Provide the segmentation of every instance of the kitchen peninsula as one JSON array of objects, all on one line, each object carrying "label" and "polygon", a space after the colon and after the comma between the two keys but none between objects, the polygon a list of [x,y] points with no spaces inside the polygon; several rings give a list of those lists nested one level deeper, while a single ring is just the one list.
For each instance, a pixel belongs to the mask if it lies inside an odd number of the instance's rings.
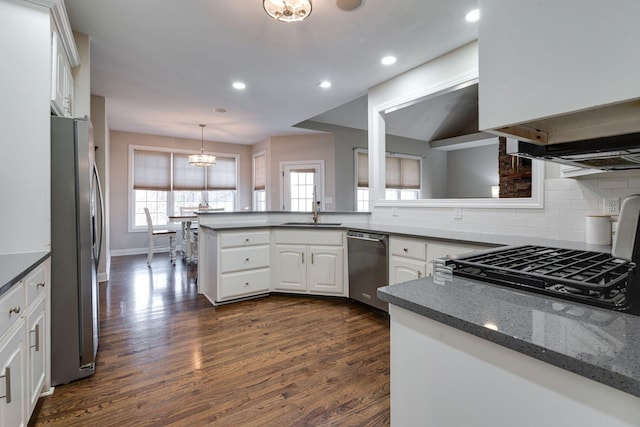
[{"label": "kitchen peninsula", "polygon": [[416,418],[426,425],[472,425],[513,426],[516,419],[519,426],[561,425],[600,426],[639,426],[640,420],[640,317],[596,308],[453,276],[450,280],[434,281],[432,277],[378,289],[378,296],[390,304],[391,332],[391,416],[393,425],[411,425]]}]

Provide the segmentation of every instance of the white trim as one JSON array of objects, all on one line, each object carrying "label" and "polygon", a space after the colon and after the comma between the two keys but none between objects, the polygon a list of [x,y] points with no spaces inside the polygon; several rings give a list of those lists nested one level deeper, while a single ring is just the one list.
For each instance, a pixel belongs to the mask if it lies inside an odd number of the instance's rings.
[{"label": "white trim", "polygon": [[23,0],[36,5],[47,7],[50,11],[50,14],[54,23],[64,48],[71,67],[74,68],[81,65],[79,54],[76,45],[69,19],[64,5],[63,0]]},{"label": "white trim", "polygon": [[325,160],[302,160],[300,161],[284,161],[279,163],[280,185],[280,207],[283,212],[285,207],[284,190],[284,170],[286,166],[295,165],[307,165],[316,168],[319,164],[320,168],[320,195],[316,194],[316,195],[321,203],[320,207],[321,211],[325,209],[324,199],[325,199]]},{"label": "white trim", "polygon": [[369,187],[377,189],[377,196],[374,201],[370,191],[370,207],[432,207],[464,207],[487,208],[544,208],[544,202],[543,192],[544,186],[544,163],[540,161],[532,161],[532,197],[528,198],[506,199],[422,199],[414,201],[402,201],[384,200],[385,171],[379,167],[375,168],[376,162],[380,163],[380,159],[374,159],[376,152],[384,152],[386,144],[384,136],[385,122],[384,118],[385,114],[413,104],[419,101],[433,97],[477,83],[478,79],[478,70],[477,68],[443,81],[408,93],[389,101],[384,102],[372,107],[371,123],[369,159]]}]

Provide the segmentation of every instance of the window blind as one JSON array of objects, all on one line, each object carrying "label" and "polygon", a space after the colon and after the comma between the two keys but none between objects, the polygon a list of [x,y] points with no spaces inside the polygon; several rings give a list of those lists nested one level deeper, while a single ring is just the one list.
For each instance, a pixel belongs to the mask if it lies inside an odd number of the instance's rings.
[{"label": "window blind", "polygon": [[188,159],[188,154],[174,153],[173,156],[173,191],[203,191],[205,188],[205,167],[196,167],[189,164]]},{"label": "window blind", "polygon": [[171,191],[171,155],[169,152],[134,150],[134,166],[133,189],[138,190]]},{"label": "window blind", "polygon": [[[391,156],[387,155],[385,158],[385,184],[386,188],[401,189],[420,189],[420,159],[414,158]],[[368,153],[361,152],[357,152],[357,187],[369,187],[368,176]]]},{"label": "window blind", "polygon": [[254,190],[264,190],[266,187],[266,157],[265,154],[254,157]]},{"label": "window blind", "polygon": [[207,168],[207,186],[208,190],[236,190],[237,185],[236,183],[237,179],[236,168],[236,159],[232,157],[225,157],[217,156],[215,165]]}]

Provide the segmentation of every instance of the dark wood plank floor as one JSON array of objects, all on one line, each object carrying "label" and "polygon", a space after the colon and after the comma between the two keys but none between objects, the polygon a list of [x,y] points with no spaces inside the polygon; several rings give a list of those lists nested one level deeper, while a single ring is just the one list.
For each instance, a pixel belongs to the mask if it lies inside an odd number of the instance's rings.
[{"label": "dark wood plank floor", "polygon": [[389,323],[387,317],[365,306],[345,300],[288,296],[276,296],[215,307],[197,293],[194,281],[195,269],[179,263],[174,269],[161,255],[154,258],[152,270],[147,268],[144,256],[113,257],[110,282],[101,284],[101,335],[95,376],[57,387],[53,396],[41,398],[31,419],[30,426],[284,426],[389,426]]}]

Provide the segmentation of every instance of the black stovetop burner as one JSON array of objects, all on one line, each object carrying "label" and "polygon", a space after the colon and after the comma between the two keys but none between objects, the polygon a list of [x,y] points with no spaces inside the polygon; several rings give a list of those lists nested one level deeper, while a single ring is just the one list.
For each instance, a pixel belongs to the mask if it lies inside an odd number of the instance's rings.
[{"label": "black stovetop burner", "polygon": [[640,294],[635,272],[635,263],[615,258],[608,254],[597,252],[554,248],[530,245],[525,245],[480,252],[447,260],[446,264],[453,269],[453,274],[464,277],[531,291],[614,310],[626,311],[640,316]]}]

